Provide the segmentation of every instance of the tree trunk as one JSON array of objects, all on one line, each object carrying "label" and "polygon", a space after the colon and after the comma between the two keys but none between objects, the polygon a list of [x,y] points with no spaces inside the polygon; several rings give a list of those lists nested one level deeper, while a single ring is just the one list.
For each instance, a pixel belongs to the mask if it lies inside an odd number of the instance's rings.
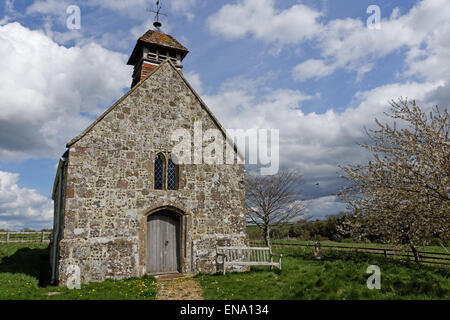
[{"label": "tree trunk", "polygon": [[265,226],[264,229],[264,238],[266,246],[270,248],[270,230],[269,226]]},{"label": "tree trunk", "polygon": [[418,252],[416,248],[413,243],[410,243],[410,247],[413,253],[414,257],[416,263],[419,263],[420,261],[419,253]]}]

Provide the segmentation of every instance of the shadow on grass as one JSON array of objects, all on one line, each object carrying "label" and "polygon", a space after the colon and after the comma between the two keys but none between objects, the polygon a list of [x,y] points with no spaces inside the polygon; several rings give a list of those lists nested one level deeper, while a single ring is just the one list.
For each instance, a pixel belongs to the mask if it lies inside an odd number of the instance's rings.
[{"label": "shadow on grass", "polygon": [[39,287],[46,287],[50,285],[51,274],[51,270],[49,254],[49,248],[40,249],[34,248],[22,248],[17,250],[14,254],[2,258],[0,264],[0,273],[22,273],[37,278],[39,281]]}]

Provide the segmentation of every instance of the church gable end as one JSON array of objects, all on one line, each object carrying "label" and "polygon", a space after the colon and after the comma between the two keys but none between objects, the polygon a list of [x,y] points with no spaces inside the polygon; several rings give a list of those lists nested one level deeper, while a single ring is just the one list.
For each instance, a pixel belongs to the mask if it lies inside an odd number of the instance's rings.
[{"label": "church gable end", "polygon": [[[169,160],[173,159],[173,148],[180,142],[171,140],[172,133],[179,129],[187,130],[193,140],[195,123],[201,123],[201,130],[216,129],[225,137],[225,132],[209,110],[170,61],[166,60],[153,70],[147,78],[139,83],[86,130],[68,144],[69,154],[67,163],[65,216],[63,237],[59,244],[59,284],[66,284],[74,266],[79,267],[82,282],[101,281],[107,278],[121,278],[142,275],[151,271],[165,271],[152,257],[163,249],[158,245],[170,242],[172,260],[170,272],[216,272],[215,257],[217,245],[244,245],[247,241],[244,205],[243,164],[181,164],[175,167]],[[155,162],[159,154],[165,163],[157,171],[157,175],[162,175],[162,184],[155,180]],[[154,229],[164,227],[166,239],[155,238]]]},{"label": "church gable end", "polygon": [[[182,128],[187,129],[193,127],[195,122],[201,121],[203,131],[210,129],[216,129],[221,132],[224,140],[232,144],[231,148],[238,152],[233,142],[228,139],[225,131],[209,109],[185,79],[177,72],[176,67],[167,59],[145,79],[109,109],[81,134],[68,143],[68,147],[91,145],[97,143],[109,144],[114,140],[121,128],[126,128],[127,133],[131,135],[136,125],[144,126],[149,130],[142,130],[142,126],[137,130],[143,132],[149,143],[153,142],[151,136],[162,136],[170,138],[172,131]],[[96,138],[101,130],[103,137],[95,143],[92,139]],[[156,142],[161,141],[157,137]]]}]

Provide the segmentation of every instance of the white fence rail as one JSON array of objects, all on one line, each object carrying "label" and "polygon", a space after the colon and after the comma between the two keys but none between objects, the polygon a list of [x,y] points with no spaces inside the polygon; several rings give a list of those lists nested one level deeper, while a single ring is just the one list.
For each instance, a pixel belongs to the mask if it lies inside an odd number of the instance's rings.
[{"label": "white fence rail", "polygon": [[12,243],[35,242],[50,242],[50,236],[52,232],[45,231],[29,232],[15,232],[11,231],[9,232],[0,232],[0,243]]}]

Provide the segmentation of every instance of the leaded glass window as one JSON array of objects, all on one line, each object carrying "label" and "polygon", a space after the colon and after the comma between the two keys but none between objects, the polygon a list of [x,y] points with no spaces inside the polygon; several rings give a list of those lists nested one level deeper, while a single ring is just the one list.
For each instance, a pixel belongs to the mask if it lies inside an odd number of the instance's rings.
[{"label": "leaded glass window", "polygon": [[178,177],[177,170],[177,166],[170,157],[168,161],[167,180],[168,186],[168,190],[176,190],[177,188],[177,181]]},{"label": "leaded glass window", "polygon": [[163,155],[159,154],[158,154],[155,160],[154,167],[154,188],[158,190],[162,190],[164,185],[164,159]]}]

